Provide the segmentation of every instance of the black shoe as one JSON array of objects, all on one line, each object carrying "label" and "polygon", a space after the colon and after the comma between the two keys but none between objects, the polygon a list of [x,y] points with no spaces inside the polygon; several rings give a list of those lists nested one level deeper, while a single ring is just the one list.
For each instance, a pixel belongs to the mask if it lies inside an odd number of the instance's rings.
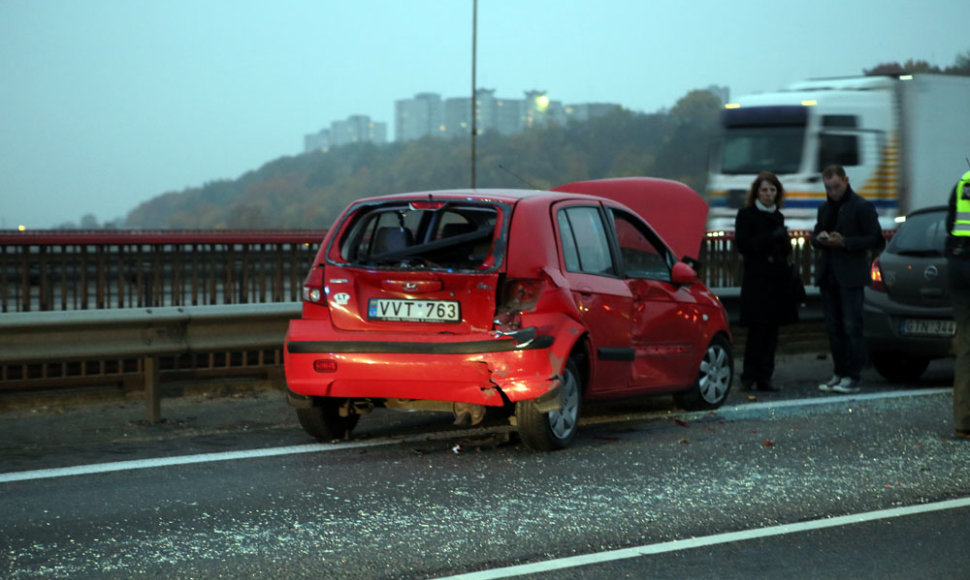
[{"label": "black shoe", "polygon": [[769,382],[767,383],[762,383],[757,385],[757,389],[760,391],[771,392],[780,392],[781,390],[780,388]]},{"label": "black shoe", "polygon": [[742,378],[740,382],[741,386],[744,390],[749,391],[753,390],[755,386],[755,381],[751,379],[744,379]]}]

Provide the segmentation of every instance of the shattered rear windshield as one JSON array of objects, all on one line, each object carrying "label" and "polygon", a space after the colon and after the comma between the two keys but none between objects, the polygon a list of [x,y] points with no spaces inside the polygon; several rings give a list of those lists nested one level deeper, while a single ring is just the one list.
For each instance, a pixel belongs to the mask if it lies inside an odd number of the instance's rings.
[{"label": "shattered rear windshield", "polygon": [[402,269],[490,270],[501,262],[500,244],[495,244],[496,224],[504,213],[501,205],[479,203],[414,200],[363,206],[351,217],[351,221],[340,240],[340,255],[343,260],[354,265]]}]

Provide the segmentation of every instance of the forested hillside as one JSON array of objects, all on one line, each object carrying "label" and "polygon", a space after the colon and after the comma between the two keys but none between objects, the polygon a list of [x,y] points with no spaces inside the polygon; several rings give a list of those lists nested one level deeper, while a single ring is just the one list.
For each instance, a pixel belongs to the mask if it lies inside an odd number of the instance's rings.
[{"label": "forested hillside", "polygon": [[[327,228],[348,202],[361,197],[387,193],[470,187],[470,139],[427,138],[417,141],[384,145],[362,144],[278,159],[235,180],[224,180],[154,198],[130,212],[123,227],[144,229],[289,228]],[[716,129],[721,102],[709,91],[699,90],[687,94],[669,111],[645,115],[622,109],[584,123],[534,129],[518,135],[481,134],[477,139],[476,183],[479,188],[546,188],[576,180],[642,175],[678,179],[701,191],[705,186],[708,151]]]},{"label": "forested hillside", "polygon": [[[430,137],[419,141],[381,145],[365,144],[333,148],[327,151],[280,158],[234,180],[217,181],[178,192],[168,192],[138,206],[120,223],[104,224],[108,227],[147,229],[299,228],[327,228],[349,201],[362,197],[388,193],[469,187],[471,181],[470,138],[445,140]],[[717,131],[721,103],[707,90],[694,90],[682,97],[670,111],[644,114],[621,109],[587,122],[535,129],[516,135],[483,134],[477,140],[476,185],[481,188],[546,188],[575,180],[642,175],[681,180],[702,193],[706,186],[708,154]],[[970,50],[958,56],[952,66],[940,67],[921,60],[882,63],[862,72],[868,75],[919,73],[970,75]],[[83,229],[98,228],[96,217],[89,214],[80,220]]]}]

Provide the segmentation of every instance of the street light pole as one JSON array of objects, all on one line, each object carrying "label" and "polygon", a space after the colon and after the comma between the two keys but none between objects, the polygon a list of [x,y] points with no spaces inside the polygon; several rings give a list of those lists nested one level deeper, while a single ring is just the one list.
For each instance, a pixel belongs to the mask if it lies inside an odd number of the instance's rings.
[{"label": "street light pole", "polygon": [[477,48],[477,0],[473,0],[472,45],[472,65],[471,106],[471,188],[476,189],[476,160],[477,116],[476,74]]}]

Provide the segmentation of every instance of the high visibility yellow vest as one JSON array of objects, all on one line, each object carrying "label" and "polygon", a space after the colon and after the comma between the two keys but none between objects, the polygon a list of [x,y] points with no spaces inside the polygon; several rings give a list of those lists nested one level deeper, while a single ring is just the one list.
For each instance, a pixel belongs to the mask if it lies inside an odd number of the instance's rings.
[{"label": "high visibility yellow vest", "polygon": [[956,189],[956,210],[954,224],[951,233],[953,236],[966,237],[970,237],[970,170],[961,177]]}]

